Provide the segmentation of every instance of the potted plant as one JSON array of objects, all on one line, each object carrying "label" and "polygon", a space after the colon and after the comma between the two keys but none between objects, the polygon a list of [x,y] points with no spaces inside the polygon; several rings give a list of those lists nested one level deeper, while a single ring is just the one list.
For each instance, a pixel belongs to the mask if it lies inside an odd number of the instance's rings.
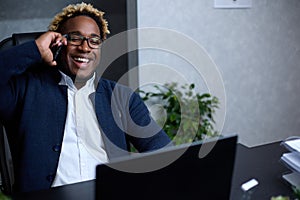
[{"label": "potted plant", "polygon": [[0,189],[0,200],[10,200],[10,198],[2,193]]},{"label": "potted plant", "polygon": [[218,107],[219,101],[217,97],[212,96],[208,93],[199,94],[195,92],[195,84],[185,85],[180,86],[176,83],[172,82],[164,85],[165,86],[154,85],[150,91],[139,90],[140,95],[148,107],[153,117],[173,141],[176,144],[188,143],[201,140],[205,137],[211,137],[215,136],[219,133],[214,130],[214,115],[215,111]]}]

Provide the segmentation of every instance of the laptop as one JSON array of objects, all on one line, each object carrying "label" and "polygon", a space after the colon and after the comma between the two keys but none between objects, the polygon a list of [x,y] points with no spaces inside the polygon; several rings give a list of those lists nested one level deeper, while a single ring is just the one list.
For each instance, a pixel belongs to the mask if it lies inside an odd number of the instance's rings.
[{"label": "laptop", "polygon": [[169,147],[154,152],[146,153],[141,155],[123,158],[108,164],[101,164],[96,167],[96,200],[124,199],[139,200],[174,199],[172,200],[193,199],[220,199],[225,200],[230,199],[230,193],[235,157],[237,139],[237,135],[231,135],[189,144]]}]

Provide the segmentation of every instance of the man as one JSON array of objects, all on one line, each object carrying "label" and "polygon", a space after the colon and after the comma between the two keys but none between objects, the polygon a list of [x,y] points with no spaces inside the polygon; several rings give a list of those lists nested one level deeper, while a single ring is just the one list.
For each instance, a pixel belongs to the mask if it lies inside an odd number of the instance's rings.
[{"label": "man", "polygon": [[[153,122],[146,107],[139,97],[128,88],[97,76],[95,72],[100,60],[100,52],[101,44],[108,33],[107,22],[103,18],[103,13],[89,4],[82,3],[67,6],[62,12],[56,15],[49,27],[49,31],[35,40],[0,53],[0,118],[6,129],[12,152],[15,179],[14,192],[24,192],[41,189],[88,180],[95,179],[95,168],[97,164],[109,162],[115,158],[129,154],[127,150],[130,142],[140,152],[152,151],[168,145],[170,141],[166,134]],[[54,60],[53,48],[62,47],[57,59]]]}]

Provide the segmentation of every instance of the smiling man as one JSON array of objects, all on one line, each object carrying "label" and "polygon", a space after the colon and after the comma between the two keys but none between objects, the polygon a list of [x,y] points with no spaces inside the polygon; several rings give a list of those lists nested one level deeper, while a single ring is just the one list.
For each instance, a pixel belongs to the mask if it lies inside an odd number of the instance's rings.
[{"label": "smiling man", "polygon": [[[37,39],[0,53],[0,118],[6,129],[13,159],[15,180],[14,187],[14,192],[25,192],[35,190],[45,189],[56,186],[94,179],[95,175],[95,167],[99,164],[109,162],[115,158],[129,154],[128,150],[131,143],[140,152],[154,151],[170,144],[170,140],[163,130],[152,120],[146,107],[138,95],[128,88],[98,76],[95,69],[99,67],[101,44],[107,37],[108,31],[107,22],[103,17],[103,13],[89,4],[82,3],[68,6],[55,16],[49,27],[49,31],[43,34]],[[55,61],[53,48],[62,48]]]},{"label": "smiling man", "polygon": [[[100,59],[100,46],[102,41],[106,39],[106,36],[109,32],[107,26],[107,22],[103,18],[104,13],[94,9],[91,5],[81,4],[80,5],[67,7],[64,11],[56,16],[53,21],[49,26],[49,30],[59,32],[67,38],[69,44],[62,53],[61,59],[62,71],[69,76],[75,81],[75,86],[78,82],[82,87],[82,82],[84,82],[91,77],[99,63]],[[79,10],[79,8],[85,8],[85,10]]]},{"label": "smiling man", "polygon": [[85,81],[91,77],[99,63],[100,59],[100,50],[99,50],[101,42],[100,32],[99,28],[96,23],[92,18],[85,16],[77,16],[65,22],[61,32],[62,34],[66,34],[66,36],[70,45],[67,45],[65,51],[62,52],[61,60],[62,60],[61,64],[63,65],[62,71],[68,75],[72,77],[76,76],[75,80],[80,82]]}]

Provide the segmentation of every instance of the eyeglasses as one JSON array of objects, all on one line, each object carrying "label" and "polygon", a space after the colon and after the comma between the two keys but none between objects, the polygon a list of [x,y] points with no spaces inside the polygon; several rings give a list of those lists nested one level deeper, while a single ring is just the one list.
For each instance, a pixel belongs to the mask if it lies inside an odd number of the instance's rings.
[{"label": "eyeglasses", "polygon": [[101,38],[99,36],[95,36],[87,37],[81,35],[77,33],[69,33],[65,35],[70,45],[71,44],[77,46],[83,45],[81,44],[86,40],[88,44],[88,46],[92,49],[96,49],[100,48],[100,46],[102,42]]}]

